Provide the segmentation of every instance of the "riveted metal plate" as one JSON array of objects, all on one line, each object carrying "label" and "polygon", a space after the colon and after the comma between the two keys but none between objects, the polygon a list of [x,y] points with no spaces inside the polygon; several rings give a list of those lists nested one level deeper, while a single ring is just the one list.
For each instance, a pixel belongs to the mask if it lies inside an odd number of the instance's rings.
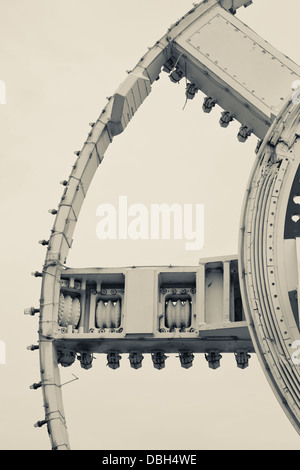
[{"label": "riveted metal plate", "polygon": [[192,47],[208,61],[230,77],[238,84],[250,93],[255,95],[262,104],[266,104],[270,109],[274,109],[279,105],[281,98],[284,99],[286,93],[279,97],[278,83],[280,84],[284,93],[290,91],[292,82],[295,78],[295,72],[289,65],[280,60],[278,55],[273,55],[269,48],[267,43],[253,39],[245,30],[240,28],[221,14],[218,13],[189,36],[186,40]]}]

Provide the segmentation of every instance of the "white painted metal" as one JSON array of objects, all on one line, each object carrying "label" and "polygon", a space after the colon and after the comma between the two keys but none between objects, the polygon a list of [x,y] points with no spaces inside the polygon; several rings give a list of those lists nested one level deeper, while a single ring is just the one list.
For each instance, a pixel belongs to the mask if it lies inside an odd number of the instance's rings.
[{"label": "white painted metal", "polygon": [[[47,405],[45,412],[52,448],[69,448],[68,434],[66,432],[64,419],[52,419],[53,413],[64,417],[63,403],[59,381],[59,371],[53,349],[53,334],[58,328],[58,310],[60,291],[60,268],[66,260],[68,252],[72,245],[72,237],[82,204],[94,174],[102,160],[105,152],[114,135],[122,131],[129,120],[126,112],[124,92],[132,93],[129,84],[133,85],[135,92],[139,91],[140,103],[150,91],[150,86],[157,77],[161,68],[167,57],[168,45],[166,39],[164,44],[158,43],[141,59],[140,63],[128,77],[128,81],[122,85],[116,95],[116,104],[113,98],[108,104],[93,127],[77,159],[67,183],[58,208],[55,212],[55,220],[49,241],[43,272],[40,306],[40,357],[42,373],[42,386],[44,394],[44,401]],[[53,378],[53,385],[48,385],[44,380],[44,376]],[[43,352],[48,348],[52,353],[46,356]],[[145,74],[140,79],[140,73]],[[128,117],[132,118],[132,111]],[[123,102],[123,107],[118,105]],[[51,387],[55,388],[54,394]]]},{"label": "white painted metal", "polygon": [[[81,307],[88,304],[90,313],[86,315],[82,312],[77,328],[69,324],[66,331],[58,323],[59,302],[61,290],[61,276],[67,274],[63,266],[72,245],[73,232],[88,188],[108,146],[116,135],[123,131],[149,93],[163,66],[170,72],[173,80],[182,74],[208,96],[207,109],[217,103],[228,113],[227,118],[223,113],[223,124],[229,123],[232,116],[242,124],[238,139],[243,141],[251,131],[263,139],[274,119],[274,124],[263,147],[265,160],[273,154],[272,145],[277,144],[277,157],[288,150],[281,148],[278,139],[284,130],[285,144],[288,148],[294,145],[294,120],[299,115],[288,106],[280,113],[279,105],[289,92],[291,82],[300,77],[300,69],[230,14],[242,5],[246,6],[251,3],[240,0],[206,0],[196,6],[170,28],[165,36],[150,49],[131,72],[104,109],[93,126],[71,172],[57,210],[51,211],[55,216],[42,273],[39,338],[40,346],[41,380],[45,409],[45,417],[53,449],[69,449],[69,443],[64,414],[58,365],[59,360],[65,366],[72,363],[75,358],[72,348],[77,351],[85,337],[88,345],[101,343],[94,340],[107,333],[95,332],[95,318],[101,283],[99,279],[96,290],[88,295],[85,288],[86,276],[81,277]],[[266,167],[261,198],[255,199],[258,193],[246,200],[246,222],[255,243],[249,243],[247,229],[243,232],[240,253],[243,292],[253,343],[277,396],[282,399],[283,394],[293,417],[294,426],[299,426],[298,403],[299,378],[297,370],[290,364],[290,339],[298,336],[294,318],[288,309],[289,303],[286,287],[282,281],[285,271],[282,225],[290,186],[298,153],[294,153],[282,167],[286,187],[280,197],[272,192],[281,189],[280,178],[275,179],[276,169]],[[207,268],[202,264],[193,275],[199,287],[195,296],[199,309],[192,313],[192,324],[197,328],[191,332],[175,332],[174,336],[183,341],[183,336],[188,335],[189,352],[204,339],[210,367],[218,367],[220,356],[217,348],[222,333],[222,344],[242,357],[240,343],[249,348],[248,324],[242,320],[235,323],[230,276],[230,265],[226,259],[223,266],[223,275],[218,277],[221,295],[217,313],[210,305],[205,287]],[[169,332],[160,331],[162,307],[157,305],[158,287],[149,294],[145,286],[146,280],[154,289],[156,276],[151,270],[145,270],[144,283],[139,284],[142,293],[140,301],[146,297],[145,313],[139,312],[132,300],[138,281],[137,274],[129,273],[131,290],[126,293],[123,305],[131,306],[122,331],[112,333],[107,343],[110,367],[119,367],[119,354],[110,352],[109,347],[117,341],[127,351],[137,344],[136,335],[141,333],[156,340],[160,334],[162,352],[153,351],[154,343],[148,342],[156,368],[163,368],[165,358],[164,349],[177,344],[169,341]],[[274,266],[258,256],[259,250],[266,249],[266,232],[253,227],[251,214],[256,206],[260,222],[273,220],[269,205],[275,201],[279,222],[274,230],[272,248],[276,262]],[[274,311],[266,308],[262,311],[264,323],[257,313],[257,297],[264,303],[267,294],[272,299]],[[281,323],[276,316],[277,301],[288,312]],[[81,351],[81,363],[87,369],[90,365],[91,357],[86,351]],[[75,285],[75,271],[68,271],[71,290]],[[273,300],[273,282],[278,292],[278,300]],[[271,78],[274,73],[279,77],[278,86]],[[281,390],[284,381],[289,397]],[[189,98],[193,97],[195,89],[191,87]],[[254,283],[248,282],[250,274],[254,276]],[[260,66],[263,72],[259,78],[257,70]],[[227,49],[222,46],[226,42],[231,45]],[[171,58],[172,67],[165,66]],[[287,126],[282,125],[285,119]]]},{"label": "white painted metal", "polygon": [[[299,433],[300,431],[300,366],[293,361],[294,343],[300,339],[299,331],[289,295],[288,284],[298,284],[298,272],[291,282],[291,263],[286,263],[287,243],[295,248],[290,255],[297,259],[296,243],[290,244],[291,240],[286,240],[285,230],[287,222],[287,209],[289,201],[294,197],[291,190],[300,162],[300,152],[298,138],[300,130],[299,126],[300,108],[288,100],[262,143],[260,150],[251,175],[245,198],[241,226],[239,257],[239,268],[243,302],[254,346],[263,368],[273,390],[287,415]],[[296,187],[300,189],[299,180]]]},{"label": "white painted metal", "polygon": [[173,37],[172,54],[178,58],[178,65],[183,71],[188,80],[209,97],[217,103],[227,112],[262,140],[271,123],[282,107],[283,103],[291,89],[292,83],[300,77],[300,68],[293,62],[278,51],[238,19],[225,10],[216,2],[206,2],[207,10],[182,32]]}]

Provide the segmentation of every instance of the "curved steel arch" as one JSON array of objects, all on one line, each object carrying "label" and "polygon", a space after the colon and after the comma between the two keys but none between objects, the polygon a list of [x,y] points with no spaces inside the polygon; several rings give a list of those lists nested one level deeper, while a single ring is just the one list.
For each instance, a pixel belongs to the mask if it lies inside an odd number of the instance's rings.
[{"label": "curved steel arch", "polygon": [[[299,250],[297,254],[297,239],[300,235],[299,222],[293,222],[293,209],[299,210],[293,200],[300,192],[300,153],[299,146],[300,124],[300,107],[290,99],[284,106],[266,136],[261,146],[250,177],[242,212],[239,254],[239,273],[244,307],[253,343],[259,360],[273,391],[296,430],[300,433],[300,367],[294,356],[296,341],[300,340],[298,303],[293,301],[293,297],[299,291],[300,267]],[[293,269],[294,275],[290,276]]]},{"label": "curved steel arch", "polygon": [[[277,111],[272,104],[259,103],[257,97],[237,85],[238,91],[232,98],[234,112],[228,111],[230,119],[234,117],[241,122],[240,140],[244,140],[252,131],[264,139],[247,191],[243,212],[239,259],[241,265],[240,280],[252,339],[261,362],[274,391],[299,433],[299,368],[291,363],[292,352],[291,341],[300,336],[283,279],[286,269],[284,253],[284,231],[287,206],[291,198],[291,189],[299,163],[296,138],[300,112],[289,100],[272,124]],[[219,95],[219,103],[225,106],[232,82],[227,87],[225,78],[216,79],[216,67],[209,76],[206,62],[201,68],[200,78],[197,82],[196,65],[187,58],[181,48],[185,32],[190,26],[194,35],[198,20],[207,14],[211,21],[224,21],[236,28],[236,20],[229,20],[230,13],[220,8],[220,4],[232,13],[244,3],[246,7],[250,2],[209,0],[203,2],[191,10],[168,30],[167,34],[154,45],[139,61],[104,109],[95,123],[74,165],[68,180],[63,182],[65,188],[57,210],[51,211],[56,215],[49,241],[43,269],[40,305],[39,342],[41,373],[41,382],[45,411],[45,420],[37,423],[37,427],[46,423],[53,449],[70,449],[62,397],[57,352],[55,347],[60,289],[60,275],[72,243],[72,237],[87,190],[108,146],[116,135],[123,131],[139,107],[151,91],[151,86],[158,78],[162,67],[173,75],[173,82],[185,67],[185,77],[195,80],[190,83],[200,90],[203,77],[203,89],[206,93],[212,90]],[[291,75],[300,76],[299,68],[294,72],[287,63],[283,66],[292,71]],[[285,312],[278,318],[276,310],[278,306]],[[269,247],[272,254],[273,265],[268,262]],[[275,199],[275,210],[270,209]],[[192,43],[191,35],[186,41]],[[205,101],[207,106],[215,103]]]},{"label": "curved steel arch", "polygon": [[[51,441],[52,449],[69,449],[70,447],[64,413],[58,363],[57,352],[53,344],[53,332],[57,327],[57,323],[60,288],[60,267],[65,263],[68,252],[72,244],[72,237],[87,190],[108,146],[112,141],[114,136],[122,132],[135,112],[150,92],[152,83],[158,78],[161,68],[170,56],[169,43],[166,36],[158,42],[141,59],[135,69],[131,72],[104,109],[95,123],[82,149],[79,153],[68,180],[64,182],[65,188],[58,209],[53,211],[56,215],[50,238],[45,261],[43,268],[40,307],[39,338],[40,350],[41,378],[45,411],[45,419]],[[131,94],[128,101],[123,97]],[[127,104],[130,98],[130,108]],[[45,424],[41,421],[38,425]]]}]

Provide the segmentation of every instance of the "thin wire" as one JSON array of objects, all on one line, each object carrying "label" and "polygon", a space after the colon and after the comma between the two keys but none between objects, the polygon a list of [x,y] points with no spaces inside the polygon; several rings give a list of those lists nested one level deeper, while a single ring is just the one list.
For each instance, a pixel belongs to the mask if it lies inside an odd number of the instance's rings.
[{"label": "thin wire", "polygon": [[74,375],[76,374],[72,374],[75,378],[60,385],[60,387],[62,387],[67,384],[68,384],[77,380],[78,380],[80,379],[76,376]]},{"label": "thin wire", "polygon": [[[186,90],[187,90],[188,85],[186,73],[186,60],[185,63],[185,74]],[[187,94],[186,92],[186,100],[184,105],[182,109],[182,112],[185,108],[188,100]]]},{"label": "thin wire", "polygon": [[180,59],[183,55],[183,53],[181,53],[178,58],[172,70],[174,70],[176,67]]}]

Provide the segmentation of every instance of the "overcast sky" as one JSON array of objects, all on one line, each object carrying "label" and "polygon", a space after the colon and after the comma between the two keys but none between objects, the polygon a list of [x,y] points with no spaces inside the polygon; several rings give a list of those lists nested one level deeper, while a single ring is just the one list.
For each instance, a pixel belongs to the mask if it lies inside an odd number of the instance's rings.
[{"label": "overcast sky", "polygon": [[[32,278],[31,271],[41,270],[46,250],[37,241],[48,237],[54,221],[47,209],[57,207],[62,193],[61,180],[68,178],[75,159],[74,151],[81,149],[90,128],[88,124],[96,120],[107,101],[143,54],[167,31],[168,27],[192,7],[188,0],[115,0],[111,2],[104,0],[0,0],[0,79],[6,82],[6,105],[0,105],[0,162],[1,266],[2,301],[0,339],[6,343],[7,356],[5,365],[0,365],[0,449],[50,449],[46,428],[36,429],[33,424],[44,417],[41,391],[28,390],[31,383],[40,381],[38,352],[27,352],[26,346],[37,342],[38,318],[23,316],[23,308],[39,305],[41,279]],[[150,265],[197,265],[200,258],[237,254],[239,221],[244,193],[254,159],[257,140],[253,135],[245,144],[240,144],[236,137],[239,126],[235,121],[228,129],[221,129],[218,123],[221,111],[217,106],[209,116],[202,112],[202,94],[185,106],[184,83],[177,85],[171,83],[166,74],[162,74],[151,94],[122,135],[115,139],[94,179],[80,215],[67,265],[74,267]],[[246,370],[237,369],[233,355],[223,355],[222,366],[215,371],[209,369],[203,355],[197,355],[192,369],[181,369],[178,357],[170,357],[163,371],[154,370],[150,357],[145,357],[143,368],[137,371],[130,368],[128,358],[123,356],[120,369],[114,371],[106,367],[106,357],[98,356],[91,371],[82,370],[78,364],[62,371],[62,383],[72,380],[74,373],[79,379],[63,387],[64,404],[72,449],[300,449],[299,437],[286,417],[271,390],[255,356]],[[116,240],[100,241],[96,235],[96,210],[100,203],[117,204],[120,195],[127,196],[129,204],[175,203],[205,204],[205,246],[200,251],[186,251],[184,240]],[[299,31],[299,0],[289,0],[283,5],[281,0],[254,0],[253,5],[238,12],[237,16],[282,52],[300,64]]]}]

